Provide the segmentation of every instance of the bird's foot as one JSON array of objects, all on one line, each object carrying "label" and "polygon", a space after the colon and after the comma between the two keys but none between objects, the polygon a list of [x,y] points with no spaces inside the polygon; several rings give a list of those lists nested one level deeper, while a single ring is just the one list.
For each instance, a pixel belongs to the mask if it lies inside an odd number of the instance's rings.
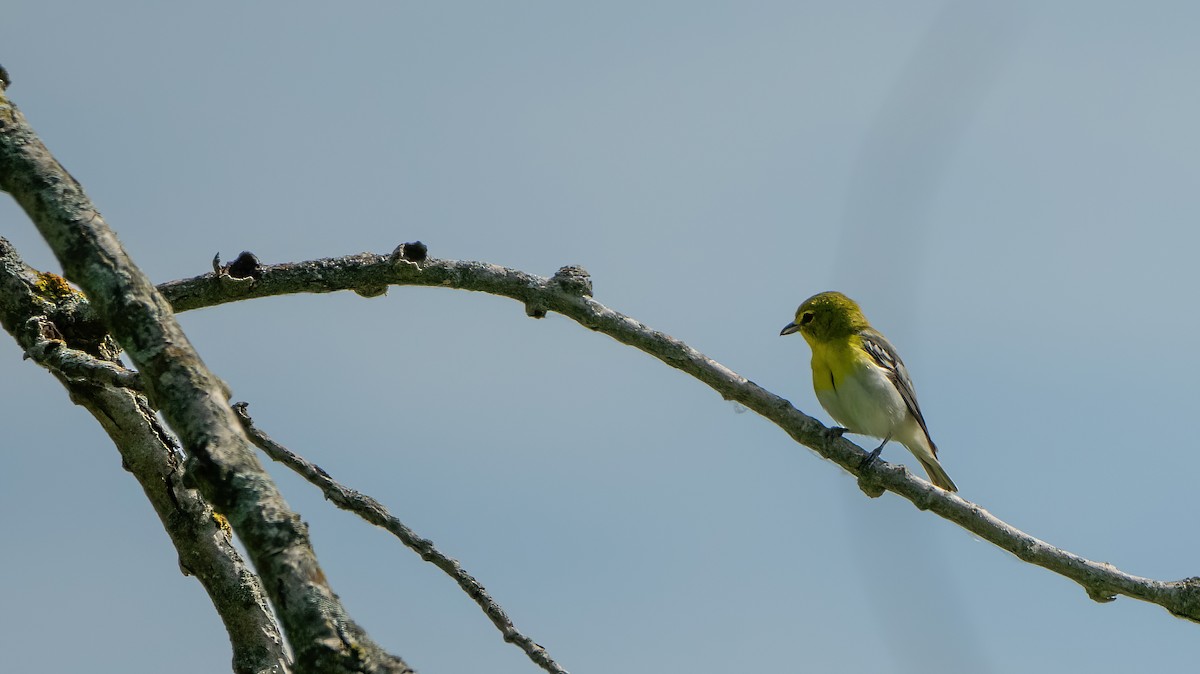
[{"label": "bird's foot", "polygon": [[887,440],[886,440],[869,453],[860,464],[860,469],[866,469],[873,465],[880,455],[885,444],[887,444]]},{"label": "bird's foot", "polygon": [[826,429],[825,433],[828,438],[833,439],[841,438],[848,430],[846,427],[834,426]]}]

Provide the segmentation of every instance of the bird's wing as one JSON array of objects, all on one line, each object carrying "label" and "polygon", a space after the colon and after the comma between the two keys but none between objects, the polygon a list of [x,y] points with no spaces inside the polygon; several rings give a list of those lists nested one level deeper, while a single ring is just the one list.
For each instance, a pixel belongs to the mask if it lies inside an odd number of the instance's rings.
[{"label": "bird's wing", "polygon": [[899,392],[909,411],[919,423],[936,457],[936,448],[931,439],[924,419],[918,404],[914,388],[906,367],[895,349],[883,335],[870,328],[859,333],[863,349],[879,367],[885,370],[890,380]]}]

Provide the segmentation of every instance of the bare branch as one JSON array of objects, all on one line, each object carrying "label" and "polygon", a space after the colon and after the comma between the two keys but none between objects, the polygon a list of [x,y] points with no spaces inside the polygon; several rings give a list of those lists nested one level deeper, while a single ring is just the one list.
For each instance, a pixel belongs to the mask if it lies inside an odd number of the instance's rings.
[{"label": "bare branch", "polygon": [[170,434],[161,426],[145,398],[121,386],[137,376],[113,360],[104,360],[67,344],[75,338],[69,325],[60,330],[44,312],[53,313],[69,296],[51,289],[65,287],[47,282],[49,277],[26,266],[8,242],[0,237],[0,322],[27,352],[59,378],[74,402],[91,411],[112,439],[122,457],[123,466],[138,480],[179,554],[180,566],[185,574],[195,575],[210,597],[225,626],[233,649],[233,670],[240,674],[284,674],[289,670],[283,640],[268,607],[260,581],[248,567],[200,493],[181,485],[181,456]]},{"label": "bare branch", "polygon": [[1179,617],[1200,622],[1200,578],[1160,581],[1126,574],[1110,564],[1092,561],[1048,544],[1003,522],[976,504],[939,489],[912,475],[902,466],[879,461],[862,469],[865,452],[790,404],[678,340],[608,308],[590,298],[590,282],[578,267],[566,267],[550,279],[486,263],[432,259],[415,262],[405,259],[402,248],[390,256],[365,253],[346,257],[258,267],[253,283],[227,284],[215,273],[162,284],[159,288],[178,312],[245,299],[295,293],[372,289],[394,285],[432,286],[477,291],[511,298],[524,304],[528,315],[542,318],[549,310],[567,316],[584,326],[639,349],[707,384],[727,400],[737,401],[775,423],[798,442],[814,450],[859,478],[859,487],[871,497],[890,491],[956,524],[1020,558],[1077,582],[1094,601],[1112,601],[1118,594],[1157,604]]},{"label": "bare branch", "polygon": [[0,188],[11,194],[39,229],[63,267],[66,277],[82,287],[96,312],[143,376],[149,399],[157,405],[188,451],[187,475],[216,508],[230,520],[261,576],[296,656],[296,668],[303,672],[411,672],[401,659],[383,651],[347,615],[320,568],[303,522],[288,506],[258,460],[229,407],[226,387],[205,366],[174,318],[169,305],[129,257],[75,179],[57,162],[5,95],[0,95]]},{"label": "bare branch", "polygon": [[[84,351],[70,348],[63,339],[51,337],[37,341],[26,348],[26,355],[42,366],[74,382],[88,382],[139,391],[143,389],[139,373],[124,368],[118,363],[102,360]],[[55,329],[52,322],[45,316],[30,318],[32,325],[31,331],[38,334],[44,334]]]},{"label": "bare branch", "polygon": [[391,513],[375,499],[338,483],[324,470],[289,450],[255,426],[247,410],[248,404],[240,401],[233,408],[250,440],[274,460],[287,466],[322,491],[326,498],[340,508],[355,513],[367,521],[392,533],[405,545],[450,576],[474,600],[503,635],[504,640],[521,648],[534,663],[551,674],[568,674],[565,670],[552,659],[546,649],[519,631],[500,605],[491,597],[482,584],[464,570],[458,561],[445,555],[436,548],[432,541],[420,537]]}]

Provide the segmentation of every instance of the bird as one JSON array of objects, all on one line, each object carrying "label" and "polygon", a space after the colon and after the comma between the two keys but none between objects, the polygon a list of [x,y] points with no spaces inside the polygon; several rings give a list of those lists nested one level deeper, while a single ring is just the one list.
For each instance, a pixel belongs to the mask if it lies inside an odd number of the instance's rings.
[{"label": "bird", "polygon": [[811,366],[815,393],[821,405],[841,427],[833,429],[838,433],[848,432],[882,439],[882,443],[869,454],[862,465],[871,465],[889,441],[894,440],[905,446],[922,465],[932,484],[946,491],[957,492],[957,487],[938,461],[938,451],[929,434],[928,427],[920,409],[908,370],[893,346],[883,335],[872,327],[856,302],[840,292],[826,291],[808,298],[797,309],[793,320],[780,331],[781,337],[799,332],[810,346],[812,353]]}]

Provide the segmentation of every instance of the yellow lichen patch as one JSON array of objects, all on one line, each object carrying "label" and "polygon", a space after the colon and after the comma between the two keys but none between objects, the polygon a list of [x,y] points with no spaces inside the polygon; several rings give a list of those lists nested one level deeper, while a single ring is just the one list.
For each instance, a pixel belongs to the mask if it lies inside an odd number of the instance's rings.
[{"label": "yellow lichen patch", "polygon": [[232,529],[229,522],[225,516],[213,510],[212,517],[227,538],[232,538]]},{"label": "yellow lichen patch", "polygon": [[69,283],[62,277],[52,273],[46,272],[42,272],[37,275],[36,289],[40,295],[57,303],[75,296],[82,296],[81,292],[71,287]]}]

